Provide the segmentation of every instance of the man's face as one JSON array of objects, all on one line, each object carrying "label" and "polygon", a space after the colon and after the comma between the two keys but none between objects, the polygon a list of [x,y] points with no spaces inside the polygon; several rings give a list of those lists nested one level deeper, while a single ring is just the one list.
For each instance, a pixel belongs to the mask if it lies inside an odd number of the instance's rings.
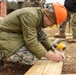
[{"label": "man's face", "polygon": [[43,27],[45,27],[45,28],[49,26],[51,27],[55,24],[44,14],[44,23]]}]

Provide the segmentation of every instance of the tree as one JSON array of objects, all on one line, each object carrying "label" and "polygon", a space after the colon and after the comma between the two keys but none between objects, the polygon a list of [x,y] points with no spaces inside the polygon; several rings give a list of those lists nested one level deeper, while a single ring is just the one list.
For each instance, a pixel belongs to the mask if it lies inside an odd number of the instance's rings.
[{"label": "tree", "polygon": [[8,9],[17,9],[17,2],[13,1],[9,2],[10,1],[7,1],[7,5]]}]

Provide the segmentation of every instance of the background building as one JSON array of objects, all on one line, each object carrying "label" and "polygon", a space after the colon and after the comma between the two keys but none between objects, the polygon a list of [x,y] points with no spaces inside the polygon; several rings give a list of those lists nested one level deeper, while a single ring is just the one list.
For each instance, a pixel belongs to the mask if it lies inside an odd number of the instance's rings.
[{"label": "background building", "polygon": [[6,16],[7,12],[7,3],[3,1],[0,0],[0,17],[2,17]]}]

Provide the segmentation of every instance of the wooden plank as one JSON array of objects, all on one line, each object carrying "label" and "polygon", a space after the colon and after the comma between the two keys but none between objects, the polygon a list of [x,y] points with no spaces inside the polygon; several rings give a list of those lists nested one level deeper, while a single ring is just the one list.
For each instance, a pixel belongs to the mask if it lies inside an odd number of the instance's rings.
[{"label": "wooden plank", "polygon": [[44,59],[42,63],[42,60],[38,60],[36,64],[32,67],[31,67],[27,73],[24,75],[36,75],[34,74],[38,72],[43,69],[40,68],[44,67],[45,67],[45,66],[48,61],[46,60],[45,62]]},{"label": "wooden plank", "polygon": [[[72,37],[72,33],[65,33],[66,37]],[[51,37],[51,34],[49,33],[46,34],[48,35],[46,36]],[[56,35],[60,34],[58,33],[54,34]]]},{"label": "wooden plank", "polygon": [[[57,39],[58,39],[60,38],[49,37],[50,40],[53,41]],[[72,39],[72,37],[67,37],[63,39],[67,40],[65,41]]]},{"label": "wooden plank", "polygon": [[[63,39],[68,40],[69,40],[73,38],[72,35],[72,33],[65,33],[66,35],[67,36]],[[59,39],[54,37],[52,35],[52,38],[50,34],[47,34],[47,35],[51,41],[54,41],[55,39]],[[58,34],[60,33],[56,33],[56,35]]]},{"label": "wooden plank", "polygon": [[63,63],[61,62],[57,62],[59,63],[52,62],[53,66],[51,69],[50,67],[46,75],[61,75],[62,69],[62,67]]},{"label": "wooden plank", "polygon": [[60,75],[62,70],[63,62],[62,61],[57,63],[58,62],[52,62],[54,61],[43,59],[45,60],[38,60],[36,64],[31,67],[24,75]]},{"label": "wooden plank", "polygon": [[[65,33],[66,36],[72,36],[72,33]],[[60,34],[58,33],[54,34],[56,35]]]}]

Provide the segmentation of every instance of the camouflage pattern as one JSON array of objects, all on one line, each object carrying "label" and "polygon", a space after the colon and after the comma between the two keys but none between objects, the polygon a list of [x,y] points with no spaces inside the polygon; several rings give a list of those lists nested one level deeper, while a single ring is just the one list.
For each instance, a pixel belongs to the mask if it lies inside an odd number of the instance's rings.
[{"label": "camouflage pattern", "polygon": [[39,7],[43,8],[44,3],[45,5],[46,0],[24,0],[24,2],[22,6],[23,7]]},{"label": "camouflage pattern", "polygon": [[66,27],[67,23],[70,19],[70,13],[69,13],[67,18],[61,25],[60,23],[59,31],[61,32],[65,32]]},{"label": "camouflage pattern", "polygon": [[25,46],[24,46],[21,48],[11,56],[8,58],[7,57],[7,61],[16,62],[18,62],[23,64],[32,65],[39,59],[35,57],[37,56],[34,55],[25,48]]},{"label": "camouflage pattern", "polygon": [[69,14],[66,20],[60,25],[59,30],[61,32],[65,32],[66,26],[68,21],[70,20],[72,29],[72,36],[75,37],[76,37],[76,13],[70,12],[69,13]]},{"label": "camouflage pattern", "polygon": [[72,16],[71,24],[72,28],[72,34],[75,39],[76,37],[76,13],[73,13]]}]

